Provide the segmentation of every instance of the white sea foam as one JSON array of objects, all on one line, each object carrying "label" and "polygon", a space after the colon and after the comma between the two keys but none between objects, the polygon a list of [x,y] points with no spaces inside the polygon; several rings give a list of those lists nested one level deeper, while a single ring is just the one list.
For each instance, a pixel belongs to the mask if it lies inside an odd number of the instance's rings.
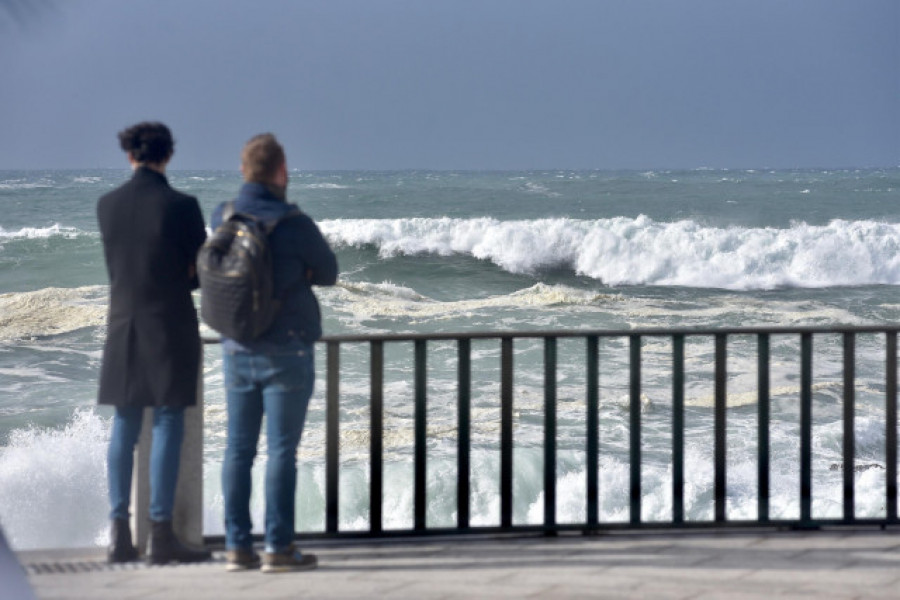
[{"label": "white sea foam", "polygon": [[332,290],[324,290],[320,292],[324,302],[332,305],[339,304],[341,310],[347,310],[360,319],[401,317],[417,319],[422,318],[450,319],[488,309],[557,307],[572,306],[584,307],[605,306],[621,300],[618,295],[598,293],[559,285],[547,285],[542,283],[508,294],[484,298],[449,301],[438,301],[422,295],[411,289],[388,282],[377,284],[362,282],[342,282]]},{"label": "white sea foam", "polygon": [[105,323],[106,311],[105,286],[89,286],[76,288],[50,288],[29,292],[0,294],[0,340],[9,340],[59,334],[86,327],[99,326]]},{"label": "white sea foam", "polygon": [[42,239],[54,237],[63,237],[69,239],[73,239],[81,235],[98,235],[84,232],[74,227],[64,226],[57,224],[47,227],[24,227],[18,230],[7,230],[0,226],[0,242],[18,239]]},{"label": "white sea foam", "polygon": [[89,410],[77,411],[70,422],[62,429],[41,429],[33,428],[13,430],[7,445],[0,448],[0,520],[12,546],[18,549],[58,547],[84,547],[100,543],[106,528],[108,508],[105,466],[109,423]]},{"label": "white sea foam", "polygon": [[310,183],[308,184],[301,184],[296,187],[306,189],[348,189],[349,186],[339,184],[331,183]]},{"label": "white sea foam", "polygon": [[[88,410],[80,410],[60,429],[23,428],[12,432],[6,446],[0,447],[0,518],[13,546],[18,549],[102,545],[107,525],[105,458],[109,421]],[[862,417],[858,423],[859,462],[874,467],[857,473],[857,508],[859,516],[882,516],[885,478],[877,453],[883,446],[883,421]],[[816,518],[840,517],[841,470],[828,467],[840,454],[841,424],[837,422],[818,428],[814,452],[814,507]],[[794,427],[773,426],[772,515],[787,518],[797,518],[796,458],[799,444]],[[406,457],[389,452],[385,462],[384,527],[411,528],[414,497],[410,459],[412,438],[388,440],[392,445],[402,441],[408,452]],[[514,522],[541,523],[543,506],[543,454],[539,443],[517,446],[516,453]],[[630,471],[626,448],[613,448],[607,441],[600,457],[600,515],[602,522],[628,522]],[[476,447],[472,449],[471,518],[474,525],[496,525],[499,520],[499,455],[494,449]],[[712,519],[713,445],[691,442],[686,445],[685,502],[689,520]],[[364,529],[368,523],[368,461],[350,447],[341,468],[341,529]],[[429,525],[452,526],[455,521],[456,460],[454,455],[439,451],[430,455],[427,477]],[[584,452],[565,450],[558,454],[557,514],[560,522],[583,522],[586,514]],[[297,499],[298,529],[306,531],[323,529],[325,481],[321,452],[300,458]],[[756,514],[755,444],[751,441],[728,449],[733,454],[728,473],[730,518],[754,518]],[[642,517],[648,521],[667,521],[671,514],[671,466],[665,461],[642,466]],[[221,534],[222,502],[219,480],[221,464],[215,459],[205,466],[205,533]],[[263,519],[263,456],[254,471],[252,510],[259,533]],[[367,444],[367,439],[349,440],[350,444]],[[207,429],[207,438],[218,433]]]},{"label": "white sea foam", "polygon": [[900,223],[834,220],[822,226],[794,223],[785,228],[709,227],[694,221],[658,222],[645,216],[591,220],[557,219],[502,221],[491,218],[458,219],[438,218],[331,220],[321,222],[322,231],[336,246],[375,247],[382,257],[428,254],[444,256],[464,255],[492,262],[508,272],[526,274],[549,268],[565,268],[611,285],[658,285],[721,288],[739,290],[791,287],[820,287],[900,283]]},{"label": "white sea foam", "polygon": [[6,180],[0,181],[0,190],[16,190],[27,189],[50,188],[54,187],[54,183],[46,180],[36,181],[29,181],[22,179],[12,179],[10,180]]}]

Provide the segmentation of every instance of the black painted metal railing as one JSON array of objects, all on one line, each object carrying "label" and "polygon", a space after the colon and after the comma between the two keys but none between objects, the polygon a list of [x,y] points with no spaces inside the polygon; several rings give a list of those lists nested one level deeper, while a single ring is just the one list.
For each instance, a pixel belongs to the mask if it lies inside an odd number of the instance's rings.
[{"label": "black painted metal railing", "polygon": [[[326,337],[326,452],[325,532],[298,534],[299,538],[392,536],[467,533],[596,531],[640,528],[749,527],[755,526],[807,528],[825,525],[864,524],[885,526],[899,523],[897,509],[897,333],[900,328],[884,326],[849,327],[793,327],[710,329],[657,329],[525,332],[490,332],[447,334],[346,335]],[[369,530],[343,532],[339,527],[339,426],[341,345],[368,343],[370,356],[370,483]],[[457,507],[455,527],[428,527],[426,520],[426,457],[427,354],[429,342],[456,342],[457,357]],[[412,529],[396,530],[382,527],[385,344],[413,344],[414,376],[414,513]],[[755,336],[757,364],[757,454],[758,499],[756,520],[729,520],[726,513],[726,421],[728,339],[734,336]],[[543,489],[543,522],[537,525],[513,523],[513,465],[514,343],[521,339],[542,340],[544,376]],[[642,447],[641,404],[642,341],[649,338],[671,339],[672,422],[672,504],[670,521],[642,521],[641,451]],[[843,410],[843,516],[837,519],[814,519],[812,514],[813,428],[813,338],[825,334],[842,338]],[[607,338],[627,340],[629,351],[629,415],[630,505],[628,522],[601,522],[599,511],[599,468],[600,340]],[[470,475],[472,375],[472,341],[497,340],[500,345],[500,525],[474,527],[470,521]],[[770,341],[771,335],[800,337],[799,518],[773,519],[770,515]],[[855,431],[856,340],[859,334],[884,335],[885,443],[885,516],[876,518],[860,518],[855,515]],[[714,340],[714,517],[710,520],[690,520],[685,518],[685,341],[696,337]],[[586,512],[581,523],[557,523],[557,340],[573,338],[585,339]]]}]

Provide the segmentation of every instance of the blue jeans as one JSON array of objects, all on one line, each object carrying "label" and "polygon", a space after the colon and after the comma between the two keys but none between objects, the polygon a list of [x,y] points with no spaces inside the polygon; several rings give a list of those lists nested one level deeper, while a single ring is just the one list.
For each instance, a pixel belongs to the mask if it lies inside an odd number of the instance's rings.
[{"label": "blue jeans", "polygon": [[265,532],[266,552],[281,552],[292,544],[295,533],[295,503],[297,464],[297,452],[314,383],[313,345],[303,344],[281,352],[257,353],[225,352],[223,356],[224,376],[227,395],[227,444],[223,461],[222,484],[224,502],[226,545],[227,549],[250,549],[252,545],[250,506],[251,490],[251,470],[256,454],[263,415],[266,414],[267,458],[265,481]]},{"label": "blue jeans", "polygon": [[[154,407],[150,466],[150,519],[156,521],[170,521],[172,516],[179,469],[181,448],[184,429],[184,407],[162,407]],[[111,519],[128,519],[134,458],[134,449],[141,431],[144,409],[138,406],[116,407],[108,450],[107,463]]]}]

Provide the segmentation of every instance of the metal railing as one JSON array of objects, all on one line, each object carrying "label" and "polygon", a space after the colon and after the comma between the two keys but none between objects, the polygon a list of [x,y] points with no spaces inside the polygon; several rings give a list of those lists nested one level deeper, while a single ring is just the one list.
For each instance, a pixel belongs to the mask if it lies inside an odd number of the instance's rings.
[{"label": "metal railing", "polygon": [[[898,525],[897,506],[897,333],[900,327],[858,326],[854,327],[790,327],[707,329],[659,329],[363,335],[344,335],[324,337],[326,373],[325,532],[298,534],[298,538],[355,538],[438,534],[581,531],[586,533],[618,529],[776,526],[808,529],[825,525]],[[427,359],[429,342],[456,343],[457,506],[455,527],[429,527],[426,521]],[[348,344],[369,345],[370,419],[369,529],[343,532],[339,526],[341,347]],[[823,335],[838,335],[842,341],[843,497],[842,518],[814,519],[812,510],[813,434],[813,337]],[[728,340],[736,335],[756,338],[757,472],[757,519],[729,520],[726,509],[727,483],[726,437],[727,423]],[[538,524],[513,523],[514,367],[514,343],[524,339],[543,341],[543,521]],[[384,394],[386,344],[413,344],[414,443],[413,452],[413,527],[399,530],[384,528]],[[671,518],[667,521],[642,520],[642,365],[642,342],[649,338],[668,338],[671,342],[672,416],[671,420],[672,488]],[[885,517],[861,518],[855,515],[855,477],[856,341],[859,334],[884,335]],[[799,518],[772,519],[770,508],[770,337],[775,336],[799,336]],[[628,341],[629,517],[626,523],[600,520],[599,486],[600,428],[600,341],[609,337]],[[499,525],[476,526],[471,523],[471,472],[472,341],[491,340],[499,341],[500,448]],[[713,342],[714,444],[713,519],[685,519],[685,340],[703,337]],[[559,339],[584,339],[586,511],[580,523],[557,522],[557,347]]]}]

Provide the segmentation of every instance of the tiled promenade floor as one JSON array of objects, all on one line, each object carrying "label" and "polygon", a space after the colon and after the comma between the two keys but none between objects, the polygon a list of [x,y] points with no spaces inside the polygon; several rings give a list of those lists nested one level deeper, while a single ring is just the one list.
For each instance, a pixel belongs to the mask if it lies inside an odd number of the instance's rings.
[{"label": "tiled promenade floor", "polygon": [[106,567],[101,550],[24,552],[18,555],[37,598],[158,599],[355,598],[461,599],[476,598],[592,598],[702,599],[785,598],[817,599],[900,598],[900,531],[867,529],[805,532],[720,532],[677,534],[626,533],[588,537],[580,536],[410,540],[348,545],[318,543],[308,549],[319,555],[320,569],[311,572],[271,575],[256,572],[226,573],[220,552],[213,563],[153,568],[140,564],[123,568]]}]

